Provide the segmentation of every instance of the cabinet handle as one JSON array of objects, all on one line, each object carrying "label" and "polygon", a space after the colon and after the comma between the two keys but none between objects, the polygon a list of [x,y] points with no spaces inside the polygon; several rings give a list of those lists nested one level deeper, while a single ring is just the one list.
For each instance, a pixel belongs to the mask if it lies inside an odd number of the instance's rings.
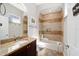
[{"label": "cabinet handle", "polygon": [[30,48],[30,45],[29,46]]},{"label": "cabinet handle", "polygon": [[29,48],[28,45],[27,48]]},{"label": "cabinet handle", "polygon": [[29,46],[31,45],[27,46],[27,48],[31,47]]}]

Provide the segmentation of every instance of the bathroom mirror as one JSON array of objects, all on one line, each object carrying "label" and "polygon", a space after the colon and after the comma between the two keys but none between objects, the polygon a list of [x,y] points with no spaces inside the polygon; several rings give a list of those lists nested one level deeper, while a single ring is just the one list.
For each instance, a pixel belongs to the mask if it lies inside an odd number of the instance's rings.
[{"label": "bathroom mirror", "polygon": [[5,40],[12,41],[10,40],[14,39],[26,36],[27,38],[27,23],[28,25],[27,21],[28,19],[27,15],[24,15],[24,11],[20,10],[12,5],[8,3],[4,3],[4,4],[6,8],[7,12],[5,16],[0,15],[0,41]]},{"label": "bathroom mirror", "polygon": [[[27,36],[27,22],[27,18],[25,18],[21,19],[21,23],[10,22],[9,18],[2,16],[0,16],[0,40],[5,40],[6,39],[19,37],[25,35],[23,36]],[[16,18],[15,21],[17,22]],[[26,22],[24,21],[25,19],[26,21]]]}]

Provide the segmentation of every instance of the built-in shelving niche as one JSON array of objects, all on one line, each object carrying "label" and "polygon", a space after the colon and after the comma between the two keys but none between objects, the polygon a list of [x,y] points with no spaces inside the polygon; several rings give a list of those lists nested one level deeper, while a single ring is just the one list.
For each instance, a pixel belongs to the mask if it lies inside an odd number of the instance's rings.
[{"label": "built-in shelving niche", "polygon": [[27,36],[27,32],[28,30],[27,31],[28,27],[27,24],[28,26],[28,18],[29,17],[25,16],[23,18],[23,36]]},{"label": "built-in shelving niche", "polygon": [[40,38],[42,34],[43,36],[44,37],[49,39],[47,40],[60,41],[58,42],[63,42],[63,40],[64,34],[63,36],[64,30],[63,32],[64,28],[63,30],[64,24],[64,20],[63,19],[64,17],[63,10],[55,12],[47,12],[47,14],[40,14],[39,23],[40,21],[40,29],[39,34],[40,32]]}]

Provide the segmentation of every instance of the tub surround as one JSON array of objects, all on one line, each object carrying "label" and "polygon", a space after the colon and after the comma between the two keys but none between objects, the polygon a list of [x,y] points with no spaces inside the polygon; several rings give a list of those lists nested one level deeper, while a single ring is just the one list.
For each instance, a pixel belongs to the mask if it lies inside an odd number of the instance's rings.
[{"label": "tub surround", "polygon": [[59,56],[62,55],[63,57],[63,52],[64,48],[63,43],[64,39],[63,41],[64,37],[64,13],[62,7],[58,7],[61,9],[59,11],[58,9],[53,11],[51,9],[47,10],[48,9],[45,10],[44,8],[43,12],[40,12],[39,20],[40,26],[39,24],[40,29],[39,32],[40,36],[40,40],[41,42],[40,43],[42,44],[39,44],[39,48],[40,47],[44,49],[40,51],[39,54],[40,55],[45,56],[50,55],[54,56],[53,55],[57,56],[58,54]]},{"label": "tub surround", "polygon": [[59,11],[54,12],[52,11],[45,14],[40,14],[39,20],[40,22],[40,31],[39,31],[41,36],[42,35],[45,37],[43,38],[48,38],[50,40],[54,41],[63,42],[63,38],[64,34],[63,36],[64,31],[62,30],[64,30],[63,27],[64,23],[63,20],[64,22],[63,17],[64,17],[63,14],[64,14],[62,9]]},{"label": "tub surround", "polygon": [[[26,46],[34,41],[37,41],[33,38],[29,38],[25,37],[27,38],[22,38],[21,40],[17,40],[5,43],[0,45],[0,55],[2,56],[11,55],[9,54],[13,55],[11,54],[17,51],[20,52],[17,50],[23,49],[21,48],[25,47],[29,48],[31,46],[29,45],[30,46]],[[27,53],[26,50],[25,52]],[[36,44],[36,43],[35,42],[35,44]],[[29,50],[29,52],[30,52],[30,51]],[[29,55],[30,55],[30,54],[29,53]]]}]

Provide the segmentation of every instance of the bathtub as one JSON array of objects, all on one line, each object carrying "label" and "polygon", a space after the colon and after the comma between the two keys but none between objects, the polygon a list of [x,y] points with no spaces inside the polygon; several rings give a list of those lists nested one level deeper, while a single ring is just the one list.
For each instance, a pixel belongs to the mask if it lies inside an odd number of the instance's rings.
[{"label": "bathtub", "polygon": [[62,52],[63,52],[64,48],[63,47],[63,43],[61,42],[49,40],[48,41],[45,37],[44,39],[38,42],[37,43],[38,50],[41,50],[42,48],[46,48],[57,51]]}]

